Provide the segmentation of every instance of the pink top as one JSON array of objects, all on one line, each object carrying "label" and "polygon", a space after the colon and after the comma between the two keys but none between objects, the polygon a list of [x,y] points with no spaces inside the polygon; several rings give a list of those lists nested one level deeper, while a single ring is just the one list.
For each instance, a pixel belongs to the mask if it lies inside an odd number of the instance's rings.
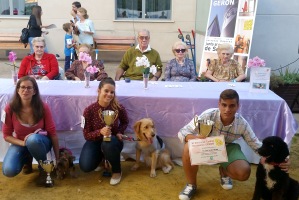
[{"label": "pink top", "polygon": [[[17,139],[24,140],[25,136],[36,131],[38,129],[42,129],[46,131],[47,131],[48,135],[56,135],[56,131],[54,122],[49,108],[47,104],[45,103],[43,104],[44,108],[44,118],[41,119],[38,123],[34,125],[29,127],[21,124],[19,120],[17,118],[15,113],[12,113],[12,117],[11,114],[10,106],[8,104],[5,108],[6,115],[5,119],[5,123],[4,123],[2,128],[3,134],[4,139],[9,136],[13,136]],[[15,132],[15,137],[13,134],[13,132]]]}]

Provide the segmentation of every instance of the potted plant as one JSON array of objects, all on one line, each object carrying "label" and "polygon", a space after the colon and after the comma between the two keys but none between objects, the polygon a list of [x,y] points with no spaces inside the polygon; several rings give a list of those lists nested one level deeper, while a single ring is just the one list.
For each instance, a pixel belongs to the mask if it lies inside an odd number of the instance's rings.
[{"label": "potted plant", "polygon": [[299,69],[296,69],[292,71],[290,71],[288,67],[284,72],[281,68],[278,73],[272,73],[270,79],[270,89],[275,93],[286,101],[290,108],[292,112],[299,112],[299,99],[298,101],[299,93]]}]

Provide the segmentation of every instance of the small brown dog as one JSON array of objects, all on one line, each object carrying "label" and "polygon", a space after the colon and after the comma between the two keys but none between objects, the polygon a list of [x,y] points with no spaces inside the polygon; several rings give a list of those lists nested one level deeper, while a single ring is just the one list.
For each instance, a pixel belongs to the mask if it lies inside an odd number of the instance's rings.
[{"label": "small brown dog", "polygon": [[156,177],[156,169],[161,167],[164,173],[169,173],[174,166],[173,162],[171,160],[169,152],[165,147],[164,143],[160,137],[156,135],[156,133],[153,120],[149,118],[143,118],[135,123],[134,127],[134,131],[136,135],[137,139],[136,150],[136,162],[130,170],[136,171],[139,167],[141,152],[143,155],[146,165],[151,167],[150,177]]},{"label": "small brown dog", "polygon": [[[61,180],[65,178],[67,175],[68,174],[72,175],[73,178],[75,176],[74,171],[75,173],[75,167],[73,163],[73,162],[75,159],[74,155],[73,157],[71,151],[65,148],[61,148],[60,150],[59,148],[59,158],[57,161],[56,172],[57,178]],[[70,170],[72,167],[72,173]]]}]

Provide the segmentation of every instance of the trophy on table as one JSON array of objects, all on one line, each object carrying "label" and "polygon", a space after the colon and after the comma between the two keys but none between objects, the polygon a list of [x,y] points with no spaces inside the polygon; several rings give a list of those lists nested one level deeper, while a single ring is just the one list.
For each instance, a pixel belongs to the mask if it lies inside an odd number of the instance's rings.
[{"label": "trophy on table", "polygon": [[[106,126],[110,127],[114,122],[116,119],[118,115],[118,112],[117,111],[109,110],[103,110],[105,111],[99,110],[99,117],[105,122]],[[104,136],[103,141],[110,142],[111,140],[111,136]]]},{"label": "trophy on table", "polygon": [[49,160],[45,160],[45,161],[40,160],[39,163],[40,165],[44,170],[47,174],[47,176],[45,186],[48,187],[53,187],[54,185],[54,181],[51,179],[50,174],[53,171],[54,167],[54,162]]},{"label": "trophy on table", "polygon": [[199,132],[199,136],[205,137],[209,137],[208,136],[211,132],[213,128],[214,122],[215,121],[204,119],[199,119],[197,115],[195,115],[194,119],[194,123],[197,128],[198,126]]}]

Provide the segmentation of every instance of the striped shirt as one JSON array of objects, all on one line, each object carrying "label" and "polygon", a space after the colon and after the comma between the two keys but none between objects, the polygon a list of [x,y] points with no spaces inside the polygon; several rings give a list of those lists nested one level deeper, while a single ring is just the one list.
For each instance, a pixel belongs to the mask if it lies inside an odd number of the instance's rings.
[{"label": "striped shirt", "polygon": [[[205,111],[197,118],[199,119],[206,120],[210,120],[214,122],[213,128],[209,136],[215,136],[224,135],[225,140],[226,144],[231,143],[238,139],[242,137],[251,148],[257,153],[257,150],[262,144],[257,137],[246,120],[238,113],[235,114],[235,119],[230,125],[224,126],[220,118],[220,110],[217,108],[213,108]],[[178,136],[182,143],[185,142],[185,137],[189,134],[197,135],[199,133],[198,126],[196,127],[194,123],[194,118],[178,132]]]}]

